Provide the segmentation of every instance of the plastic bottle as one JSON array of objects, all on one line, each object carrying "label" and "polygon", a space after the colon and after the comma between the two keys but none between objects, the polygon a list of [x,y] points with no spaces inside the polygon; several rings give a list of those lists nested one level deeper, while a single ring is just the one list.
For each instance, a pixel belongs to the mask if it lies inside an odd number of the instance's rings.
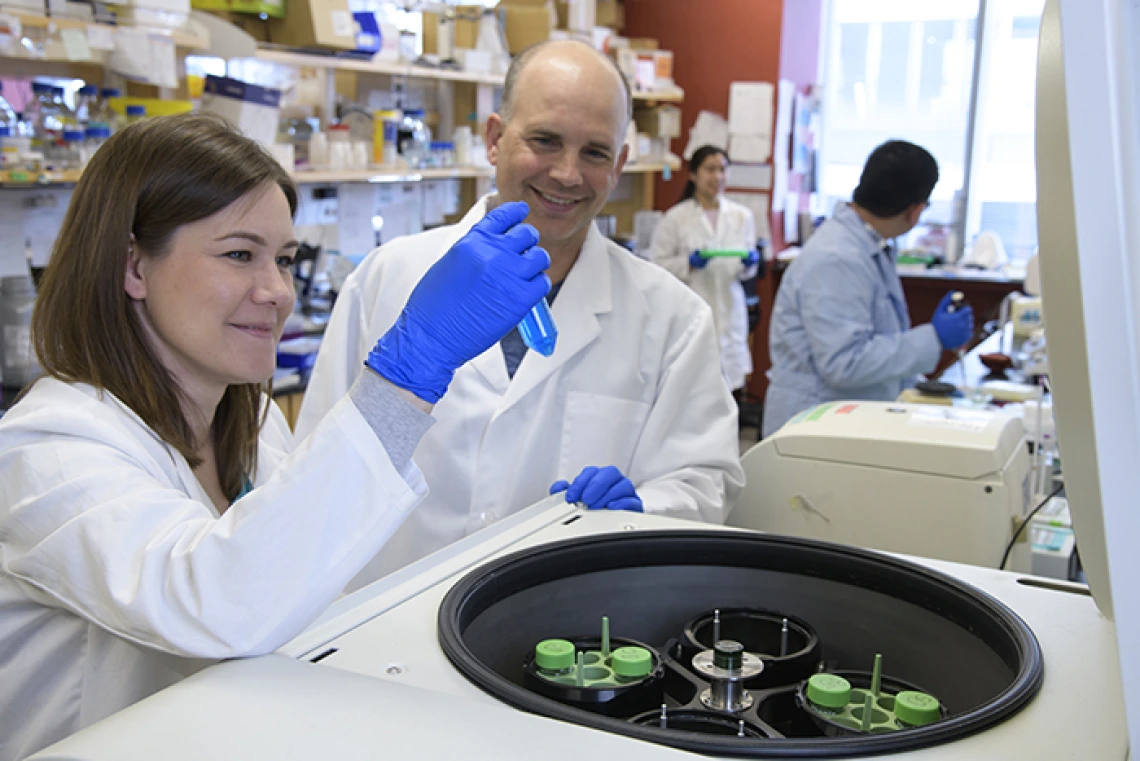
[{"label": "plastic bottle", "polygon": [[454,143],[447,141],[433,141],[431,144],[431,162],[433,166],[443,168],[449,168],[456,164]]},{"label": "plastic bottle", "polygon": [[126,105],[126,117],[124,126],[128,126],[146,119],[146,110],[144,106],[138,105]]},{"label": "plastic bottle", "polygon": [[5,387],[20,388],[28,384],[40,374],[40,368],[32,350],[30,324],[35,298],[35,292],[30,274],[0,278],[0,376]]},{"label": "plastic bottle", "polygon": [[[61,122],[63,130],[76,127],[77,123],[75,113],[66,103],[64,98],[65,92],[64,87],[52,87],[52,101]],[[62,141],[62,129],[60,138]]]},{"label": "plastic bottle", "polygon": [[75,114],[76,120],[80,128],[85,130],[89,122],[97,115],[98,107],[98,88],[93,85],[85,85],[78,90],[77,100]]},{"label": "plastic bottle", "polygon": [[330,126],[328,130],[329,152],[328,164],[331,171],[343,171],[352,168],[353,158],[350,137],[350,130],[348,125],[339,124]]},{"label": "plastic bottle", "polygon": [[42,153],[48,145],[53,144],[62,137],[62,124],[52,98],[53,86],[45,83],[32,82],[33,98],[27,106],[27,115],[32,131],[33,149]]},{"label": "plastic bottle", "polygon": [[411,168],[421,168],[430,161],[431,132],[424,120],[425,111],[415,109],[405,111],[398,130],[398,151]]},{"label": "plastic bottle", "polygon": [[120,97],[120,90],[113,88],[103,88],[100,92],[100,97],[96,109],[96,115],[92,117],[92,121],[97,121],[107,125],[112,134],[122,128],[123,124],[123,117],[112,109],[110,99]]},{"label": "plastic bottle", "polygon": [[14,112],[2,94],[2,85],[0,85],[0,167],[6,168],[18,164],[20,157],[19,122]]},{"label": "plastic bottle", "polygon": [[85,132],[85,138],[82,153],[82,162],[84,166],[89,162],[95,153],[111,135],[110,129],[107,125],[100,122],[90,122]]},{"label": "plastic bottle", "polygon": [[57,150],[56,159],[56,165],[58,169],[67,170],[82,169],[85,164],[83,154],[85,132],[77,129],[65,129],[62,143]]},{"label": "plastic bottle", "polygon": [[19,131],[18,129],[19,121],[14,111],[3,96],[2,83],[0,81],[0,127],[5,127],[9,130],[9,134],[13,136],[17,135]]},{"label": "plastic bottle", "polygon": [[326,132],[316,131],[311,134],[309,142],[309,169],[322,170],[329,168],[330,155],[328,135]]}]

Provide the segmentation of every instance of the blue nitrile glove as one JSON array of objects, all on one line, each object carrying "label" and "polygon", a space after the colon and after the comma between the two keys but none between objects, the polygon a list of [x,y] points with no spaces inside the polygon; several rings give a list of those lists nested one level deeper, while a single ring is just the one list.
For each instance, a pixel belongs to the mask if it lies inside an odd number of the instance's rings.
[{"label": "blue nitrile glove", "polygon": [[557,481],[551,487],[550,493],[554,494],[565,491],[567,503],[585,503],[588,509],[624,510],[635,512],[643,512],[642,502],[632,482],[622,474],[620,470],[612,465],[601,468],[593,467],[585,467],[571,484],[564,480]]},{"label": "blue nitrile glove", "polygon": [[949,292],[941,299],[931,320],[939,341],[944,349],[955,350],[965,345],[973,335],[974,327],[973,313],[971,306],[966,306],[956,311],[950,311],[953,292]]},{"label": "blue nitrile glove", "polygon": [[479,222],[427,271],[411,294],[397,322],[377,343],[364,364],[397,386],[409,390],[423,400],[434,404],[445,392],[456,370],[501,340],[551,288],[551,282],[544,272],[550,265],[550,255],[536,245],[540,237],[534,227],[522,223],[529,211],[526,202],[503,203]]},{"label": "blue nitrile glove", "polygon": [[750,249],[742,261],[745,268],[748,268],[758,264],[760,260],[759,252],[755,249]]},{"label": "blue nitrile glove", "polygon": [[699,250],[691,252],[689,259],[689,264],[691,269],[702,269],[706,267],[709,260],[702,256]]}]

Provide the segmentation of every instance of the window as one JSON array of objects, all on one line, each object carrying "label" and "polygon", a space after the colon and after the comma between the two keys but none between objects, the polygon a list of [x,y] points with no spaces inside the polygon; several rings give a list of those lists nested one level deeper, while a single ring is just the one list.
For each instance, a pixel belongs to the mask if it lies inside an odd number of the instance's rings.
[{"label": "window", "polygon": [[[966,247],[983,230],[998,232],[1012,260],[1026,260],[1036,249],[1035,186],[1033,123],[1037,33],[1044,0],[944,0],[938,3],[901,0],[829,0],[824,24],[822,130],[819,186],[826,210],[851,197],[865,160],[874,147],[891,138],[907,139],[928,149],[939,162],[940,177],[921,225],[903,242],[906,247],[921,238],[941,240],[939,232],[954,227],[963,231]],[[971,109],[974,66],[979,57],[981,73],[974,114]],[[982,56],[975,56],[978,39],[982,39]],[[967,146],[973,118],[973,146]]]},{"label": "window", "polygon": [[965,240],[968,245],[982,230],[997,232],[1011,261],[1023,261],[1032,256],[1037,246],[1035,151],[1034,127],[1037,39],[1044,0],[987,0],[982,38],[984,42],[975,119],[974,145],[970,186],[966,195]]}]

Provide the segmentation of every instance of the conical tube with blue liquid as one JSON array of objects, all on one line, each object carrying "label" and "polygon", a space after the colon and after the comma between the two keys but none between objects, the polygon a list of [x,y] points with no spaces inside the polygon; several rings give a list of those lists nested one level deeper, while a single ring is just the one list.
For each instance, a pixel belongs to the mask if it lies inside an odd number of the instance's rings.
[{"label": "conical tube with blue liquid", "polygon": [[534,306],[518,326],[519,331],[524,343],[529,349],[533,350],[546,357],[551,356],[555,349],[558,333],[550,308],[545,298]]}]

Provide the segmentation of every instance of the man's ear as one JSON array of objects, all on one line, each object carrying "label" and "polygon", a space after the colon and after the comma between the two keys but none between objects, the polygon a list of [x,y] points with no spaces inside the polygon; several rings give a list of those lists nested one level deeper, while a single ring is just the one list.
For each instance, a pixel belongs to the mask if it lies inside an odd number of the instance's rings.
[{"label": "man's ear", "polygon": [[487,152],[488,159],[492,165],[496,165],[500,149],[499,144],[503,136],[505,129],[505,124],[501,116],[496,113],[492,113],[488,118],[485,125],[484,139]]},{"label": "man's ear", "polygon": [[[618,160],[615,167],[617,176],[620,177],[629,155],[629,145],[623,143],[618,156]],[[695,184],[695,176],[693,179]]]},{"label": "man's ear", "polygon": [[918,224],[923,213],[927,207],[927,203],[923,202],[912,205],[905,211],[905,218],[908,225],[908,229],[911,229]]},{"label": "man's ear", "polygon": [[146,272],[146,260],[141,254],[133,233],[130,237],[129,248],[124,277],[124,290],[131,299],[138,301],[145,300],[147,292],[145,272]]}]

